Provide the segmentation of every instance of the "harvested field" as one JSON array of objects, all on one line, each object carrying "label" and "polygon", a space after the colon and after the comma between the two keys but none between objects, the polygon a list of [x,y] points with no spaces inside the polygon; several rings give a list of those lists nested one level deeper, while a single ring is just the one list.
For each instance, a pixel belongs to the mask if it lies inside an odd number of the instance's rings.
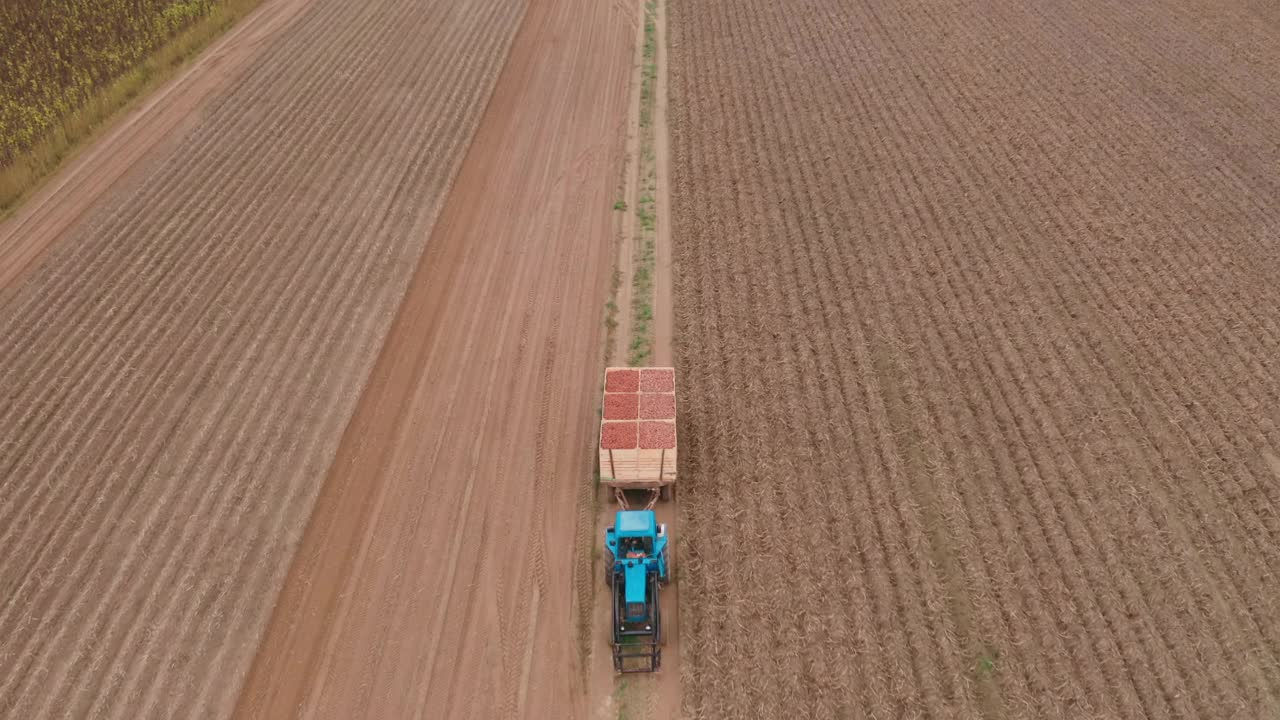
[{"label": "harvested field", "polygon": [[1052,3],[677,0],[670,21],[676,364],[680,375],[682,634],[685,711],[694,718],[814,717],[1047,718],[1260,718],[1280,715],[1280,316],[1280,15],[1263,3],[1093,0]]},{"label": "harvested field", "polygon": [[[0,293],[0,590],[0,718],[222,717],[230,712],[328,467],[526,9],[521,0],[312,2],[290,23],[264,39],[256,61],[190,123],[180,140],[161,148],[54,243],[47,258]],[[36,225],[0,236],[0,252],[20,246]],[[78,178],[54,191],[71,193],[92,179]]]}]

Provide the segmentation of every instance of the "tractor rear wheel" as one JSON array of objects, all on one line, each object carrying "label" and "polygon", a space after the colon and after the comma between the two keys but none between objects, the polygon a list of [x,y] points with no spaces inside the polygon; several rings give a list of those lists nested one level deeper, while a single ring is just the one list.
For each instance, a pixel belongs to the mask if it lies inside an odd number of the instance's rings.
[{"label": "tractor rear wheel", "polygon": [[608,550],[604,550],[604,557],[605,560],[603,577],[606,588],[612,588],[615,561],[613,553]]}]

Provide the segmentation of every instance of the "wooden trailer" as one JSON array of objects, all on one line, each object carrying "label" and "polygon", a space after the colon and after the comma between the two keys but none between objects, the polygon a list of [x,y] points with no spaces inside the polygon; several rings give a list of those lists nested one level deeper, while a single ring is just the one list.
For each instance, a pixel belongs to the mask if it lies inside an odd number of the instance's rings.
[{"label": "wooden trailer", "polygon": [[601,483],[615,490],[614,495],[625,507],[625,490],[654,490],[649,505],[660,496],[665,499],[673,498],[677,464],[675,373],[672,367],[612,367],[606,369],[599,447],[599,460]]}]

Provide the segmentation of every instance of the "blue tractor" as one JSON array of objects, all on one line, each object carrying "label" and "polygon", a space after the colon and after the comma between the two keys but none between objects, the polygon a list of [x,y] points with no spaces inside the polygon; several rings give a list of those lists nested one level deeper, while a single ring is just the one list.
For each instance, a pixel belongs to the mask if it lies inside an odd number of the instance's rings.
[{"label": "blue tractor", "polygon": [[655,513],[650,510],[624,510],[616,513],[615,524],[607,529],[605,535],[605,580],[612,593],[613,641],[614,669],[619,672],[653,672],[659,670],[662,642],[659,590],[669,582],[666,525],[657,523]]}]

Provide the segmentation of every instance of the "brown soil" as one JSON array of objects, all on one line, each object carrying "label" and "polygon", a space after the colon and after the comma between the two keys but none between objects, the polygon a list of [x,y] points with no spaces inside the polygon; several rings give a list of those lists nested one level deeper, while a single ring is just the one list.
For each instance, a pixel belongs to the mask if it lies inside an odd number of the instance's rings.
[{"label": "brown soil", "polygon": [[1280,450],[1280,145],[1280,25],[1264,4],[1080,0],[1058,3],[683,0],[671,6],[672,151],[677,364],[681,382],[681,573],[683,612],[684,711],[692,717],[1181,718],[1275,717],[1280,709],[1280,482],[1267,459]]},{"label": "brown soil", "polygon": [[579,528],[586,521],[606,290],[612,262],[613,181],[618,175],[632,39],[628,11],[603,2],[532,3],[492,100],[343,440],[238,707],[237,717],[430,718],[582,718],[584,693],[575,611],[591,556],[575,556]]},{"label": "brown soil", "polygon": [[[202,74],[146,107],[6,226],[0,268],[8,285],[0,301],[0,580],[0,717],[222,717],[231,712],[332,459],[361,458],[359,468],[339,464],[331,488],[352,470],[379,492],[375,506],[340,508],[366,525],[338,551],[350,573],[322,578],[343,602],[339,620],[277,616],[270,635],[320,648],[298,698],[313,715],[403,717],[411,706],[431,716],[494,716],[493,707],[542,709],[568,702],[564,677],[572,561],[560,549],[573,527],[573,492],[587,475],[592,408],[588,400],[599,337],[610,201],[592,194],[615,176],[605,140],[617,129],[630,33],[611,31],[610,12],[570,1],[533,14],[521,42],[548,45],[518,93],[507,78],[432,246],[409,300],[420,303],[424,283],[446,303],[398,324],[427,334],[416,341],[393,335],[391,348],[421,341],[431,352],[398,360],[421,364],[423,377],[388,387],[385,360],[352,426],[377,432],[342,436],[524,15],[525,3],[509,0],[268,3],[267,7],[197,67]],[[361,454],[393,430],[402,448],[374,459]],[[370,420],[388,389],[400,398],[396,417]],[[333,517],[327,493],[318,517]]]}]

